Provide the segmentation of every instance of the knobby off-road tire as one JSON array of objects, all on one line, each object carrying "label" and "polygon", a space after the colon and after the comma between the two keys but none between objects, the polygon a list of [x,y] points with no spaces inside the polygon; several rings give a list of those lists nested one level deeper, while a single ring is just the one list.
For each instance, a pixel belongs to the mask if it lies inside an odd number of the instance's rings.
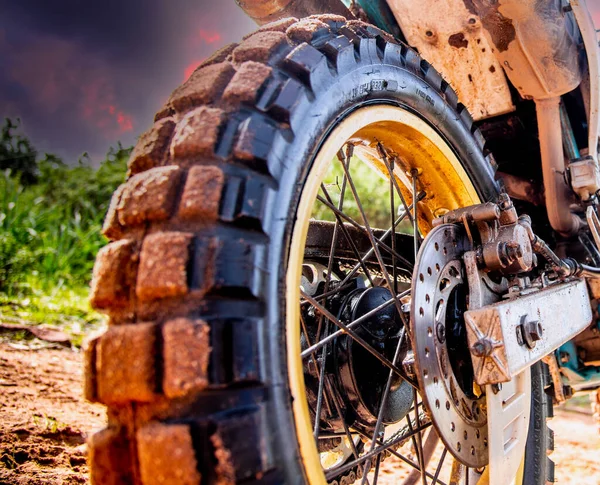
[{"label": "knobby off-road tire", "polygon": [[[483,201],[496,198],[497,190],[489,157],[483,156],[483,138],[450,86],[416,53],[370,25],[333,16],[324,16],[298,21],[290,18],[265,26],[237,45],[231,45],[211,56],[173,95],[156,117],[154,126],[141,137],[129,161],[128,181],[115,192],[103,231],[112,242],[100,251],[95,265],[91,296],[92,306],[110,315],[109,331],[90,343],[86,356],[86,397],[108,406],[108,426],[90,439],[91,480],[97,484],[180,484],[252,482],[306,483],[306,474],[298,451],[287,378],[284,287],[288,247],[297,203],[314,153],[336,122],[361,105],[376,103],[404,106],[435,127],[454,149]],[[545,453],[551,443],[544,424],[550,408],[544,398],[544,376],[535,370],[532,427],[535,459],[525,483],[543,484],[552,467]]]}]

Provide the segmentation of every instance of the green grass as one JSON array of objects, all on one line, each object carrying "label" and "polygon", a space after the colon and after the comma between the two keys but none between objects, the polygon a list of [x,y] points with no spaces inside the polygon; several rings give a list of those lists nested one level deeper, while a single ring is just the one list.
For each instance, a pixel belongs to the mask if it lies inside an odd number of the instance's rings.
[{"label": "green grass", "polygon": [[[72,344],[76,347],[81,346],[86,336],[102,329],[106,324],[106,317],[91,309],[88,302],[88,288],[84,286],[73,288],[63,286],[49,287],[36,287],[35,281],[29,281],[28,285],[29,291],[19,295],[14,294],[10,295],[0,293],[0,321],[30,325],[46,325],[63,331],[69,336]],[[21,331],[10,333],[9,340],[27,340],[32,337]]]},{"label": "green grass", "polygon": [[83,165],[69,167],[62,165],[41,167],[42,175],[36,184],[23,186],[17,177],[8,170],[0,174],[0,320],[8,322],[54,325],[69,334],[74,345],[79,346],[87,333],[101,326],[103,318],[88,307],[89,282],[96,253],[107,241],[101,234],[102,224],[112,193],[124,178],[127,153],[119,153],[111,156],[97,169]]},{"label": "green grass", "polygon": [[101,233],[102,222],[108,207],[112,193],[124,178],[128,150],[112,151],[98,169],[82,164],[72,167],[55,163],[40,163],[38,183],[23,186],[17,176],[8,169],[0,174],[0,292],[11,295],[20,295],[29,290],[28,285],[35,279],[37,288],[46,288],[49,292],[55,287],[82,287],[88,284],[96,252],[106,243]]},{"label": "green grass", "polygon": [[[32,145],[27,139],[15,132],[18,124],[12,124],[7,120],[0,136],[0,180],[0,321],[15,323],[45,324],[61,329],[71,336],[74,345],[80,345],[84,335],[104,325],[104,318],[89,308],[88,293],[92,269],[97,252],[107,242],[100,232],[114,190],[125,180],[126,165],[131,149],[120,147],[109,150],[105,160],[96,168],[84,160],[69,166],[56,157],[48,154],[41,160]],[[11,336],[13,340],[27,337],[16,332]],[[26,166],[21,163],[25,158],[30,162]]]}]

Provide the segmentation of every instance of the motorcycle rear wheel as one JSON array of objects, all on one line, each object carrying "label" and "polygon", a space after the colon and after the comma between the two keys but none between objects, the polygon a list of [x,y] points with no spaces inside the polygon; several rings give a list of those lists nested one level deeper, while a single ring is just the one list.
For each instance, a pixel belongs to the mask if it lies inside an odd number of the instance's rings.
[{"label": "motorcycle rear wheel", "polygon": [[[91,343],[87,351],[86,392],[89,399],[108,405],[109,425],[90,440],[90,457],[93,483],[186,484],[221,482],[325,483],[325,475],[313,436],[315,418],[310,415],[302,361],[298,287],[305,255],[305,237],[316,194],[328,167],[323,152],[334,154],[355,139],[368,139],[374,147],[410,160],[427,197],[417,204],[417,232],[426,233],[435,212],[495,199],[497,191],[491,158],[484,155],[484,140],[452,89],[426,61],[373,26],[330,15],[301,20],[289,19],[266,25],[237,45],[228,46],[206,61],[171,97],[148,132],[141,137],[130,159],[128,181],[115,193],[103,231],[112,242],[99,253],[95,267],[91,303],[111,317],[109,330]],[[553,441],[545,420],[551,416],[552,402],[545,392],[548,380],[540,364],[532,368],[532,410],[522,484],[541,485],[553,479],[553,463],[546,457]],[[349,483],[351,476],[329,478]]]}]

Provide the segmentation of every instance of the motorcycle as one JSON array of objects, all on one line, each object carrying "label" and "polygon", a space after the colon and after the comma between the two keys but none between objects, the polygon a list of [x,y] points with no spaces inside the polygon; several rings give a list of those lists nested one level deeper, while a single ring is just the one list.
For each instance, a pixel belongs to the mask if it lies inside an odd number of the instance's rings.
[{"label": "motorcycle", "polygon": [[86,352],[86,397],[108,406],[108,426],[90,439],[92,483],[181,484],[218,483],[376,485],[385,461],[402,468],[394,480],[407,484],[543,484],[554,481],[553,434],[546,424],[554,407],[579,391],[600,387],[600,243],[598,146],[600,95],[600,54],[596,32],[585,0],[352,0],[236,0],[259,25],[258,31],[210,56],[171,96],[130,156],[128,179],[115,193],[102,231],[112,241],[97,254],[90,303],[110,316],[108,332],[91,341]]}]

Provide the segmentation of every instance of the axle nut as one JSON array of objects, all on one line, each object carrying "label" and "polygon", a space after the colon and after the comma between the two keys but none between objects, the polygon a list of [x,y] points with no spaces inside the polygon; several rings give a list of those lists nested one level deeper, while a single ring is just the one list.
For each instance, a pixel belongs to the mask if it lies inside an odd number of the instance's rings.
[{"label": "axle nut", "polygon": [[525,330],[528,334],[530,336],[531,340],[535,342],[541,340],[543,336],[543,329],[540,322],[535,321],[525,323]]},{"label": "axle nut", "polygon": [[525,345],[532,350],[535,346],[537,341],[541,340],[543,336],[543,329],[541,323],[538,321],[526,321],[526,316],[521,317],[521,324],[517,328],[517,340],[520,345]]}]

